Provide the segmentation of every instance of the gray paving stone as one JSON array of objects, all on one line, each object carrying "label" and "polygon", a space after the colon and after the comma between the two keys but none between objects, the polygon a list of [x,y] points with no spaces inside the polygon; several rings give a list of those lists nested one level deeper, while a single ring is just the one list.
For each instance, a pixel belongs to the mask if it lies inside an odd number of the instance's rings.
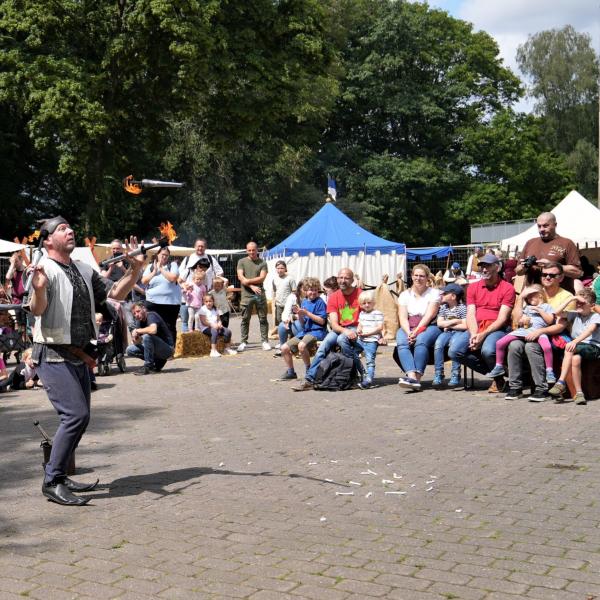
[{"label": "gray paving stone", "polygon": [[[163,373],[140,382],[129,373],[100,379],[93,397],[92,421],[76,457],[81,480],[99,476],[103,483],[86,509],[66,509],[44,501],[39,491],[41,454],[30,424],[36,417],[52,433],[57,419],[43,394],[21,392],[1,395],[0,437],[12,451],[0,456],[0,598],[87,599],[151,600],[252,598],[360,600],[370,597],[413,600],[447,600],[454,595],[467,600],[583,600],[589,595],[600,596],[600,443],[596,441],[595,402],[583,414],[555,405],[509,404],[482,391],[442,393],[429,389],[429,370],[422,394],[403,394],[393,383],[399,374],[386,347],[378,356],[378,375],[384,384],[366,394],[358,390],[332,394],[291,392],[290,386],[269,381],[281,371],[281,363],[254,348],[228,360],[185,359],[169,362]],[[575,470],[552,468],[552,464],[579,465]],[[384,495],[391,488],[408,492],[403,496]],[[354,491],[354,496],[336,496],[335,491]],[[254,321],[250,339],[258,339]],[[233,319],[234,336],[240,320]]]}]

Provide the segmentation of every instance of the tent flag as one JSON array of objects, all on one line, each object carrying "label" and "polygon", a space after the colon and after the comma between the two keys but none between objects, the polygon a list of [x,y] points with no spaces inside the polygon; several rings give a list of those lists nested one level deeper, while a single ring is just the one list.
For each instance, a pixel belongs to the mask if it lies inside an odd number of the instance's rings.
[{"label": "tent flag", "polygon": [[336,183],[334,179],[328,174],[327,178],[328,182],[327,181],[328,190],[327,192],[329,197],[334,201],[336,201],[337,197],[337,192]]}]

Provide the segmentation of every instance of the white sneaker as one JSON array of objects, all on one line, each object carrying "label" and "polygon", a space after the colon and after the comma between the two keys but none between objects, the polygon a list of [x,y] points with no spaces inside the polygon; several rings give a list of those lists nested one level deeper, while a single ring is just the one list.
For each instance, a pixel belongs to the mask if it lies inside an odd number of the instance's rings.
[{"label": "white sneaker", "polygon": [[247,344],[243,342],[242,343],[241,342],[237,348],[237,352],[243,352],[246,348]]},{"label": "white sneaker", "polygon": [[273,347],[276,349],[280,349],[281,345],[282,344],[278,343]]},{"label": "white sneaker", "polygon": [[226,348],[225,350],[225,354],[230,355],[236,355],[237,353],[236,351],[230,348]]},{"label": "white sneaker", "polygon": [[216,350],[211,350],[210,355],[210,357],[215,357],[213,358],[220,357],[221,357],[221,354]]},{"label": "white sneaker", "polygon": [[262,344],[262,348],[264,351],[268,351],[272,350],[272,349],[271,345],[267,342],[263,342]]}]

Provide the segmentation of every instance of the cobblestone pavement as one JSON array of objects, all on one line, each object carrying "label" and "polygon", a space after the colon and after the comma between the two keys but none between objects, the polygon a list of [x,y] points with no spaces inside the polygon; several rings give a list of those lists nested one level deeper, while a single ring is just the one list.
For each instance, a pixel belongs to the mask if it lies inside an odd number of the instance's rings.
[{"label": "cobblestone pavement", "polygon": [[600,402],[581,406],[509,402],[486,393],[482,380],[476,392],[446,391],[403,392],[396,384],[399,373],[387,348],[378,357],[379,388],[365,391],[292,393],[289,383],[271,381],[283,372],[282,362],[252,343],[249,351],[237,356],[169,361],[163,374],[144,377],[118,374],[100,379],[100,389],[94,393],[92,422],[77,456],[79,481],[99,476],[102,484],[84,508],[61,507],[46,501],[40,493],[41,478],[39,438],[31,423],[36,418],[52,433],[57,421],[42,390],[0,395],[0,598],[78,599],[219,598],[346,600],[351,598],[513,600],[517,598],[587,600],[600,597],[600,460],[598,430]]}]

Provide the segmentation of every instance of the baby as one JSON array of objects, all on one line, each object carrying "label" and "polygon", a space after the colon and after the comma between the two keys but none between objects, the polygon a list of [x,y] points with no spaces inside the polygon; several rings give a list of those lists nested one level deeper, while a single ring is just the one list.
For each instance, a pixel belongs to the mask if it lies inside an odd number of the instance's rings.
[{"label": "baby", "polygon": [[[535,284],[524,289],[521,293],[522,307],[515,306],[515,315],[519,328],[499,339],[496,345],[496,365],[486,376],[492,378],[506,374],[503,366],[507,348],[512,341],[524,338],[533,331],[552,325],[555,321],[554,311],[550,305],[545,302],[545,296],[541,285]],[[557,381],[553,369],[553,356],[551,343],[547,335],[543,334],[536,339],[542,349],[546,370],[546,379],[549,384]]]}]

